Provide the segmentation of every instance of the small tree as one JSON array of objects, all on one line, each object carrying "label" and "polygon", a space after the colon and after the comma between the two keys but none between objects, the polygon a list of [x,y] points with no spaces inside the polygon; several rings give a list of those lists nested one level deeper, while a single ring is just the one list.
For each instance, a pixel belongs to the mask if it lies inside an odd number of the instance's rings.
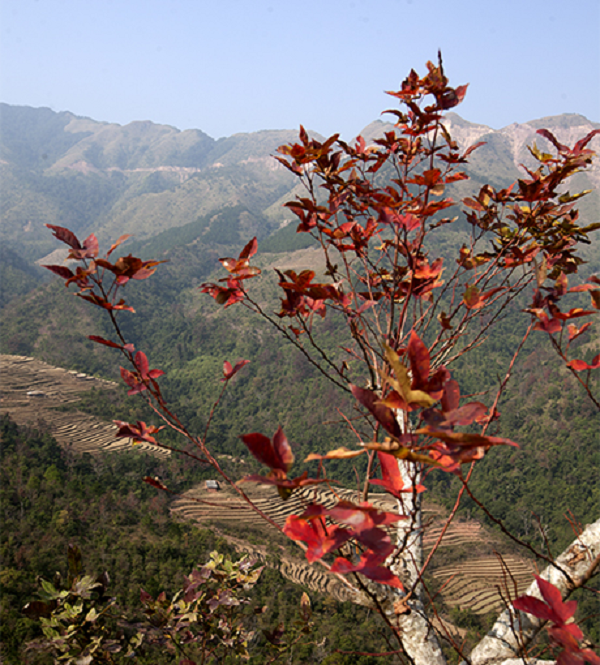
[{"label": "small tree", "polygon": [[[570,287],[568,281],[582,263],[576,249],[599,224],[580,227],[575,201],[587,192],[572,194],[565,190],[569,177],[590,165],[593,153],[587,146],[599,129],[580,139],[572,149],[560,143],[548,130],[538,130],[553,152],[544,152],[534,144],[529,151],[538,165],[510,187],[499,191],[486,184],[475,197],[463,199],[470,236],[454,257],[440,249],[440,237],[462,220],[448,214],[456,204],[446,193],[448,185],[469,178],[461,168],[480,143],[461,152],[444,125],[443,113],[463,101],[467,86],[450,87],[440,60],[421,78],[412,70],[399,91],[391,93],[405,108],[393,111],[397,127],[369,145],[360,136],[352,146],[335,135],[323,142],[311,139],[302,127],[299,143],[280,147],[278,161],[300,179],[306,194],[286,204],[299,221],[297,231],[312,235],[323,253],[326,269],[320,277],[313,271],[276,270],[282,295],[280,313],[272,316],[251,294],[247,284],[262,271],[249,263],[258,250],[256,238],[248,243],[237,258],[221,258],[227,277],[201,287],[225,307],[239,303],[267,320],[331,382],[355,398],[361,418],[347,421],[357,446],[312,454],[323,472],[315,478],[288,475],[295,459],[281,427],[272,438],[255,432],[241,437],[252,454],[271,471],[244,479],[276,485],[282,498],[308,485],[332,482],[324,474],[326,460],[367,457],[362,493],[355,502],[341,501],[331,508],[311,502],[303,514],[290,517],[282,531],[302,546],[309,561],[319,561],[349,587],[355,601],[376,607],[398,640],[400,652],[417,665],[445,662],[426,610],[428,593],[422,578],[465,493],[474,498],[468,484],[475,464],[492,446],[517,446],[513,441],[488,434],[489,425],[498,418],[497,406],[525,341],[533,331],[543,331],[593,403],[600,408],[590,386],[590,372],[600,366],[600,355],[589,364],[570,357],[570,343],[592,326],[590,321],[577,328],[573,320],[592,315],[600,305],[600,279]],[[195,437],[168,406],[157,382],[163,371],[149,368],[147,357],[124,339],[116,317],[130,308],[120,296],[129,279],[146,279],[160,263],[125,255],[112,264],[110,255],[127,236],[120,238],[102,259],[93,234],[82,243],[67,229],[50,226],[56,237],[71,247],[69,258],[83,262],[76,272],[62,265],[46,267],[80,288],[78,296],[107,311],[117,335],[117,342],[94,336],[93,341],[119,349],[131,369],[120,368],[129,393],[144,396],[164,425],[118,423],[118,436],[162,446],[156,436],[165,425],[181,433],[194,448],[178,451],[211,464],[264,519],[279,529],[224,472],[207,445],[207,433]],[[450,375],[452,363],[483,343],[494,328],[530,292],[530,322],[490,403],[462,400],[458,384]],[[421,493],[432,468],[456,475],[463,485],[436,545],[424,561],[422,549]],[[599,566],[600,522],[584,531],[568,552],[578,549],[577,561],[567,553],[555,561],[536,551],[549,566],[542,575],[561,596],[583,583]],[[510,609],[470,657],[472,663],[495,663],[526,654],[539,626]],[[328,353],[319,341],[318,320],[335,315],[344,322],[345,339],[336,340],[344,356]],[[397,512],[378,511],[368,501],[369,485],[377,485],[397,499]],[[564,298],[583,291],[591,293],[593,309],[560,309]],[[600,662],[593,653],[579,648],[575,632],[571,643],[562,642],[568,657]],[[248,361],[224,365],[223,387]],[[531,611],[533,604],[521,603],[520,609]]]}]

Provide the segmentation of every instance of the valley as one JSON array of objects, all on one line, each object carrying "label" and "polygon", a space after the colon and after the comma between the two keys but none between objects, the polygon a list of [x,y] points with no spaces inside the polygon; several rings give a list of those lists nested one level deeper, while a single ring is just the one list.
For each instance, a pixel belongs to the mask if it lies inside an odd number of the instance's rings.
[{"label": "valley", "polygon": [[[98,391],[115,390],[117,384],[53,366],[29,357],[1,355],[0,360],[0,382],[3,388],[0,404],[0,413],[9,415],[17,424],[45,429],[67,450],[78,455],[86,453],[94,456],[131,449],[131,442],[124,439],[115,440],[116,426],[81,412],[60,410],[61,406],[77,404],[80,394],[93,388]],[[329,595],[341,602],[350,600],[346,587],[319,566],[306,563],[300,552],[293,558],[279,535],[222,483],[220,491],[212,492],[202,483],[173,500],[170,508],[173,518],[208,528],[221,536],[238,552],[252,554],[278,570],[286,578],[315,592]],[[534,569],[532,563],[520,556],[492,554],[495,549],[503,547],[497,537],[478,522],[461,519],[450,526],[441,543],[442,560],[444,548],[463,551],[460,561],[451,565],[436,565],[431,576],[441,587],[445,605],[484,614],[501,610],[507,593],[514,593],[514,588],[506,588],[507,576],[515,582],[520,593],[531,583]],[[299,489],[284,503],[273,487],[248,483],[244,489],[260,509],[282,526],[289,515],[301,513],[308,504],[316,499],[323,505],[333,505],[337,499],[329,489]],[[426,552],[436,543],[447,512],[439,505],[427,502],[424,507],[424,521],[427,525],[423,538]],[[384,510],[396,510],[396,502],[383,494],[372,494],[369,501]],[[169,455],[167,451],[142,443],[135,448],[149,455]],[[267,546],[256,544],[265,541],[279,542],[280,554],[275,564]],[[354,491],[336,488],[336,495],[347,500],[356,500]],[[248,533],[247,540],[233,534]]]}]

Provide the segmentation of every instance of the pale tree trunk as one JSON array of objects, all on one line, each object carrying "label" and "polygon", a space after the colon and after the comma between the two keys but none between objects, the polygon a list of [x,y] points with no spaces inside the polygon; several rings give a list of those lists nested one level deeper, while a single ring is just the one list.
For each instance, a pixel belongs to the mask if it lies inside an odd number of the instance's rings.
[{"label": "pale tree trunk", "polygon": [[[542,622],[527,614],[508,609],[501,613],[491,630],[474,649],[467,661],[463,661],[462,665],[550,665],[553,661],[530,658],[525,655],[543,626]],[[446,665],[438,639],[425,614],[422,601],[417,597],[411,597],[406,603],[410,609],[410,613],[397,614],[398,601],[403,599],[393,590],[367,582],[367,587],[377,598],[380,608],[386,615],[391,624],[399,629],[404,650],[414,665]],[[558,588],[564,598],[575,588],[585,582],[600,565],[600,519],[588,527],[556,560],[556,566],[549,566],[541,573],[541,577],[549,581]],[[533,582],[525,593],[540,598],[537,582]],[[571,579],[572,583],[558,568],[565,571]],[[399,570],[400,575],[404,575],[403,570]]]},{"label": "pale tree trunk", "polygon": [[[402,581],[407,590],[413,590],[408,600],[405,594],[394,589],[391,595],[391,609],[389,601],[387,606],[391,613],[387,616],[397,628],[402,637],[403,648],[415,664],[426,663],[430,665],[445,665],[445,659],[435,633],[426,615],[423,599],[423,589],[418,576],[423,564],[423,544],[421,496],[415,491],[406,493],[398,502],[398,513],[408,516],[406,520],[400,521],[397,525],[397,545],[400,549],[400,554],[391,564],[390,568]],[[398,464],[404,488],[417,487],[420,483],[420,471],[415,464],[407,461],[399,460]],[[409,426],[406,411],[397,411],[397,418],[402,432],[408,431]]]},{"label": "pale tree trunk", "polygon": [[[398,503],[399,512],[409,518],[398,523],[397,545],[403,549],[396,562],[392,563],[391,569],[402,581],[407,590],[413,589],[412,595],[403,603],[403,594],[396,595],[396,602],[401,601],[398,609],[402,610],[405,603],[411,611],[394,615],[395,623],[402,637],[403,648],[415,664],[426,663],[430,665],[444,665],[446,661],[435,633],[425,613],[422,585],[419,580],[419,575],[423,562],[423,546],[421,496],[415,492],[406,494]],[[414,487],[420,483],[419,471],[414,463],[399,460],[399,468],[405,487]]]},{"label": "pale tree trunk", "polygon": [[[534,659],[523,659],[524,649],[531,644],[543,626],[543,622],[530,615],[508,609],[503,611],[486,637],[476,647],[469,658],[472,665],[508,665],[514,663],[536,663]],[[600,519],[586,528],[579,538],[574,541],[556,560],[556,565],[568,574],[574,584],[555,566],[548,566],[540,576],[558,588],[563,598],[584,581],[600,565]],[[542,598],[535,581],[527,590],[525,594]]]},{"label": "pale tree trunk", "polygon": [[[398,629],[404,650],[414,665],[446,665],[447,661],[442,652],[438,638],[425,611],[422,595],[422,586],[418,580],[423,561],[422,516],[420,495],[413,491],[397,502],[399,513],[407,515],[408,519],[398,523],[397,545],[401,548],[401,554],[389,563],[391,570],[401,579],[406,589],[414,589],[408,600],[404,592],[368,582],[366,587],[377,597],[380,609],[384,612],[390,623]],[[554,662],[524,656],[543,626],[542,622],[531,616],[510,608],[502,612],[491,630],[473,650],[467,662],[471,665],[548,665]],[[600,564],[600,519],[588,527],[556,560],[556,566],[549,566],[540,575],[556,586],[564,597],[581,584]],[[405,487],[413,487],[420,483],[419,473],[413,463],[398,460],[399,467]],[[398,412],[397,418],[403,432],[408,426],[405,412]],[[525,593],[541,598],[535,580]],[[558,568],[566,571],[572,582]]]}]

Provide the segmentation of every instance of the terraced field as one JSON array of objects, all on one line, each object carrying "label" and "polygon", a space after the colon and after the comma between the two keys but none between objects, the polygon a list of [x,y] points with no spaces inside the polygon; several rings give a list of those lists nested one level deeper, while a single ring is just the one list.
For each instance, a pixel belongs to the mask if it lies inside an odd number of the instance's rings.
[{"label": "terraced field", "polygon": [[[43,422],[48,427],[59,444],[75,452],[97,454],[131,448],[130,439],[115,439],[117,427],[113,424],[77,411],[59,412],[55,408],[77,402],[80,394],[93,388],[104,389],[114,389],[116,384],[84,374],[52,366],[33,358],[22,356],[0,355],[0,384],[1,388],[0,411],[11,415],[14,421],[21,425],[36,425]],[[156,455],[170,454],[147,444],[136,446]]]},{"label": "terraced field", "polygon": [[491,556],[468,562],[460,566],[448,566],[435,570],[434,577],[445,585],[443,593],[445,602],[452,607],[467,608],[478,614],[485,614],[489,612],[498,612],[504,609],[506,600],[515,598],[526,590],[532,580],[535,570],[533,566],[521,558],[510,556],[497,557]]},{"label": "terraced field", "polygon": [[[508,592],[514,595],[515,583],[519,593],[525,590],[532,580],[535,568],[524,559],[508,555],[501,560],[492,554],[493,546],[492,540],[479,523],[474,521],[462,522],[455,521],[450,526],[443,539],[439,549],[465,550],[461,563],[434,569],[433,576],[443,587],[442,596],[449,607],[469,608],[478,615],[502,609]],[[175,501],[171,510],[182,519],[192,520],[200,524],[229,526],[228,531],[241,528],[263,534],[273,531],[232,492],[226,489],[217,493],[207,491],[203,488],[194,488]],[[243,487],[255,504],[278,524],[282,526],[289,515],[300,514],[309,503],[314,501],[327,506],[336,504],[337,498],[330,490],[322,487],[311,487],[298,490],[286,501],[282,501],[273,486],[248,484]],[[325,591],[341,600],[347,597],[345,587],[313,566],[304,563],[282,559],[281,572],[295,583],[303,584],[312,590]],[[440,535],[444,522],[444,512],[435,506],[424,506],[423,522],[430,524],[424,533],[423,542],[426,551],[432,548]],[[238,550],[265,557],[267,549],[251,546],[224,533]],[[373,494],[368,498],[374,505],[386,510],[395,510],[396,502],[385,495]],[[356,500],[356,492],[340,489],[335,491],[341,499]]]},{"label": "terraced field", "polygon": [[[56,407],[76,402],[80,394],[93,388],[114,389],[116,384],[89,376],[55,367],[29,357],[2,355],[0,359],[0,412],[9,414],[18,424],[46,425],[60,444],[74,452],[98,454],[130,448],[130,440],[115,439],[116,426],[78,411],[58,412]],[[496,545],[493,537],[474,521],[452,523],[440,545],[440,555],[461,553],[461,560],[433,569],[432,574],[442,588],[441,594],[448,606],[470,609],[480,614],[501,609],[508,591],[512,594],[523,591],[531,581],[534,571],[532,565],[524,559],[506,555],[502,561],[492,553]],[[346,587],[317,566],[307,564],[302,558],[291,557],[281,547],[277,557],[270,556],[265,543],[273,539],[274,529],[268,526],[229,489],[218,492],[209,492],[202,486],[190,490],[173,503],[173,515],[179,519],[196,522],[217,530],[238,550],[254,554],[270,565],[276,565],[285,577],[312,590],[326,593],[341,601],[348,598]],[[308,503],[315,500],[325,505],[333,505],[338,499],[329,489],[310,487],[295,492],[288,501],[282,501],[273,487],[249,484],[244,488],[259,508],[282,526],[288,515],[300,513]],[[443,527],[444,511],[433,505],[425,505],[423,520],[427,527],[424,533],[424,544],[426,551],[434,545]],[[395,510],[395,501],[382,494],[373,494],[368,498],[381,509]],[[336,489],[337,497],[356,500],[355,491]],[[137,447],[152,454],[168,454],[149,445],[142,445]],[[240,534],[253,533],[252,541],[262,544],[251,544],[248,539],[230,535],[237,530]]]}]

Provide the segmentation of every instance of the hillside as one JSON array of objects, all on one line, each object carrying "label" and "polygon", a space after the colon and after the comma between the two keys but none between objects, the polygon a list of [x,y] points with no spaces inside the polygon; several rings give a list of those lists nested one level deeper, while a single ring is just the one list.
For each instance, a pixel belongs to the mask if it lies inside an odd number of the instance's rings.
[{"label": "hillside", "polygon": [[[117,385],[88,375],[51,366],[29,357],[2,355],[0,377],[2,384],[1,413],[19,425],[46,429],[71,456],[92,455],[101,466],[104,455],[133,450],[128,439],[115,439],[116,425],[76,410],[82,397],[91,389],[96,396],[105,391],[116,392]],[[279,542],[276,531],[255,514],[250,514],[230,488],[224,487],[217,494],[209,492],[201,482],[173,499],[170,504],[171,515],[177,520],[209,526],[236,550],[256,555],[293,582],[307,587],[314,592],[326,593],[341,602],[348,600],[347,589],[317,566],[306,563],[300,551],[290,544],[286,547],[278,545],[280,557],[276,563],[270,555],[272,549],[256,543]],[[478,615],[502,609],[502,565],[492,552],[499,551],[522,591],[531,582],[533,567],[528,559],[510,554],[511,547],[475,520],[461,520],[451,525],[442,542],[441,552],[431,578],[442,583],[453,580],[441,594],[447,607],[471,608]],[[336,502],[331,490],[310,488],[297,491],[284,503],[272,487],[249,484],[245,489],[259,507],[282,527],[288,515],[301,513],[304,506],[317,496],[320,504],[327,505]],[[424,509],[425,520],[431,523],[423,541],[427,551],[435,544],[447,514],[439,504],[427,500]],[[395,510],[395,501],[384,494],[371,494],[370,501],[384,510]],[[140,444],[134,450],[160,458],[169,455],[169,451],[158,449],[148,444]],[[231,471],[236,479],[247,472],[247,462],[232,459]],[[339,489],[342,498],[355,500],[355,491]],[[457,557],[457,549],[468,554]]]}]

